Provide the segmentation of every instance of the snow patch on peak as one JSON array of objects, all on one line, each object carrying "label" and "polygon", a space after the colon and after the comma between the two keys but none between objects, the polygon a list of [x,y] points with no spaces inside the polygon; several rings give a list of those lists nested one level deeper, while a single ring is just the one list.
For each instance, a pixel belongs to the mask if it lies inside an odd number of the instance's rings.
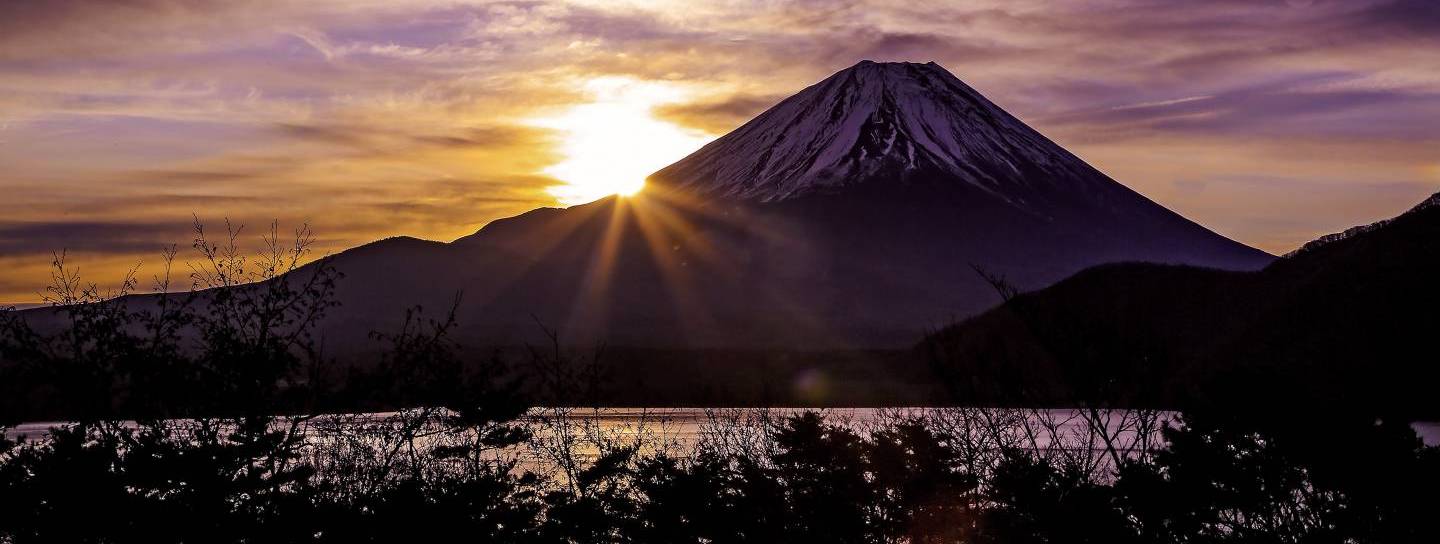
[{"label": "snow patch on peak", "polygon": [[652,176],[652,180],[709,195],[773,201],[875,181],[904,182],[912,178],[953,179],[1013,202],[1025,200],[1024,193],[1047,189],[1057,182],[1110,183],[1107,178],[995,105],[936,63],[879,63],[867,60],[841,71],[787,99],[732,132]]}]

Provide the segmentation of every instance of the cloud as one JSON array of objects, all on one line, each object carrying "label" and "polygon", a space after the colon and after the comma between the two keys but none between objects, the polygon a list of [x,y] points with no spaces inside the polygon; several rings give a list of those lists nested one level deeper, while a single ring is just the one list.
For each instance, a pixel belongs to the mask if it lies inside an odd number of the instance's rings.
[{"label": "cloud", "polygon": [[276,128],[283,136],[304,141],[352,147],[367,147],[371,142],[361,131],[353,127],[349,128],[330,125],[317,125],[293,123],[277,123]]},{"label": "cloud", "polygon": [[213,0],[8,0],[5,5],[5,16],[0,18],[0,60],[62,59],[79,57],[90,58],[120,58],[147,52],[203,49],[225,42],[216,39],[254,32],[259,29],[250,23],[276,3],[252,0],[232,2]]},{"label": "cloud", "polygon": [[1361,74],[1317,73],[1291,75],[1278,81],[1232,89],[1217,93],[1112,106],[1092,107],[1045,118],[1046,123],[1070,125],[1131,138],[1148,133],[1222,135],[1295,137],[1344,139],[1362,137],[1440,140],[1440,125],[1428,121],[1440,113],[1440,92],[1327,85],[1362,78]]},{"label": "cloud", "polygon": [[496,125],[466,128],[455,133],[434,135],[418,135],[413,137],[414,141],[422,145],[449,148],[487,148],[533,146],[548,142],[551,138],[548,131],[520,125]]},{"label": "cloud", "polygon": [[137,222],[60,222],[23,223],[0,222],[0,254],[12,256],[19,255],[47,255],[53,252],[72,250],[90,253],[113,254],[157,253],[183,237],[186,227],[183,223],[172,224]]},{"label": "cloud", "polygon": [[682,103],[662,105],[654,111],[655,116],[681,125],[700,129],[709,133],[722,134],[735,128],[784,99],[784,95],[754,95],[740,94],[726,97],[719,100],[694,103]]},{"label": "cloud", "polygon": [[1436,40],[1440,32],[1440,4],[1427,0],[1395,0],[1376,3],[1360,10],[1355,21],[1391,32],[1402,32],[1407,39],[1416,37]]}]

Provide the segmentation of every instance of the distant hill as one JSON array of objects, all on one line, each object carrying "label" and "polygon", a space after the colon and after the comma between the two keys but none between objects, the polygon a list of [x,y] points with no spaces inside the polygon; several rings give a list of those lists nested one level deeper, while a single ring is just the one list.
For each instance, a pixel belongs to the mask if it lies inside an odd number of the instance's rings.
[{"label": "distant hill", "polygon": [[1411,413],[1440,414],[1440,344],[1440,197],[1440,193],[1401,216],[1315,241],[1256,272],[1230,272],[1192,267],[1148,264],[1112,264],[1089,269],[1045,289],[1018,295],[1002,306],[936,333],[920,346],[937,357],[960,394],[1000,394],[985,383],[969,383],[970,377],[993,376],[1006,381],[1009,394],[1022,390],[1036,398],[1102,397],[1132,402],[1225,404],[1250,407],[1294,403],[1362,404]]}]

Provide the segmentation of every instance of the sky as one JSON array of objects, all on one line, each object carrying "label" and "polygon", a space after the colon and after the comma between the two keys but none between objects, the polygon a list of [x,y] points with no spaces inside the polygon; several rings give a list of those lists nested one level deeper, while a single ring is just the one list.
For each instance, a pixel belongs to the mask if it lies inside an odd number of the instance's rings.
[{"label": "sky", "polygon": [[167,245],[189,246],[192,215],[209,224],[245,224],[242,239],[256,238],[276,219],[284,230],[308,221],[317,234],[317,255],[400,234],[446,241],[471,233],[493,219],[634,189],[640,179],[808,85],[861,60],[938,62],[996,103],[1123,184],[1228,237],[1279,254],[1321,235],[1393,215],[1440,189],[1440,3],[1429,0],[1160,1],[1156,0],[807,2],[739,1],[579,2],[131,0],[6,0],[0,3],[0,302],[36,302],[49,281],[51,253],[61,249],[90,281],[112,283],[137,264],[145,278]]}]

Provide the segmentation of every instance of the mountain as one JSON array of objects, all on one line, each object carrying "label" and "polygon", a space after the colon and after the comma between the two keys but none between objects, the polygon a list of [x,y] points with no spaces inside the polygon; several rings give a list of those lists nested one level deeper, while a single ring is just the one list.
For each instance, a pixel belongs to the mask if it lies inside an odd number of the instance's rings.
[{"label": "mountain", "polygon": [[346,273],[336,333],[389,325],[405,304],[443,305],[457,290],[466,293],[459,317],[466,337],[479,343],[534,340],[539,320],[580,345],[598,341],[631,346],[844,348],[904,346],[937,326],[992,306],[997,300],[977,278],[972,264],[1002,273],[1029,287],[1041,287],[1091,265],[1131,260],[1242,269],[1263,267],[1272,257],[1212,233],[1120,185],[1014,118],[936,64],[866,62],[839,72],[772,107],[748,123],[652,176],[646,190],[633,198],[614,197],[564,209],[540,209],[496,222],[447,245],[399,238],[341,253],[329,262]]},{"label": "mountain", "polygon": [[[991,375],[1000,371],[1028,380],[1027,389],[1055,400],[1071,395],[1098,396],[1171,404],[1182,401],[1249,407],[1368,405],[1392,412],[1433,417],[1440,414],[1433,400],[1440,373],[1434,334],[1440,327],[1440,205],[1440,192],[1396,218],[1321,238],[1255,272],[1228,272],[1183,266],[1120,264],[1091,268],[1045,289],[1017,296],[1004,305],[932,335],[921,345],[956,376]],[[975,389],[964,394],[987,394]]]},{"label": "mountain", "polygon": [[796,94],[722,138],[652,176],[652,181],[670,184],[708,196],[744,198],[772,202],[837,191],[869,183],[934,183],[942,187],[960,184],[1028,213],[1047,216],[1047,206],[1078,198],[1092,205],[1115,205],[1114,211],[1143,206],[1108,178],[995,105],[935,63],[878,63],[864,61]]},{"label": "mountain", "polygon": [[1120,185],[1013,117],[936,64],[865,62],[841,71],[783,101],[741,127],[652,176],[644,193],[561,209],[544,208],[496,221],[450,244],[395,237],[339,253],[324,261],[346,274],[337,291],[341,303],[323,325],[330,345],[342,350],[368,345],[368,331],[394,329],[408,306],[445,307],[463,290],[458,337],[469,345],[515,344],[541,339],[538,320],[572,343],[665,348],[754,348],[827,349],[896,348],[911,345],[927,331],[996,304],[997,298],[975,273],[975,265],[1038,289],[1092,265],[1122,261],[1177,263],[1229,269],[1256,269],[1274,257],[1217,235]]}]

